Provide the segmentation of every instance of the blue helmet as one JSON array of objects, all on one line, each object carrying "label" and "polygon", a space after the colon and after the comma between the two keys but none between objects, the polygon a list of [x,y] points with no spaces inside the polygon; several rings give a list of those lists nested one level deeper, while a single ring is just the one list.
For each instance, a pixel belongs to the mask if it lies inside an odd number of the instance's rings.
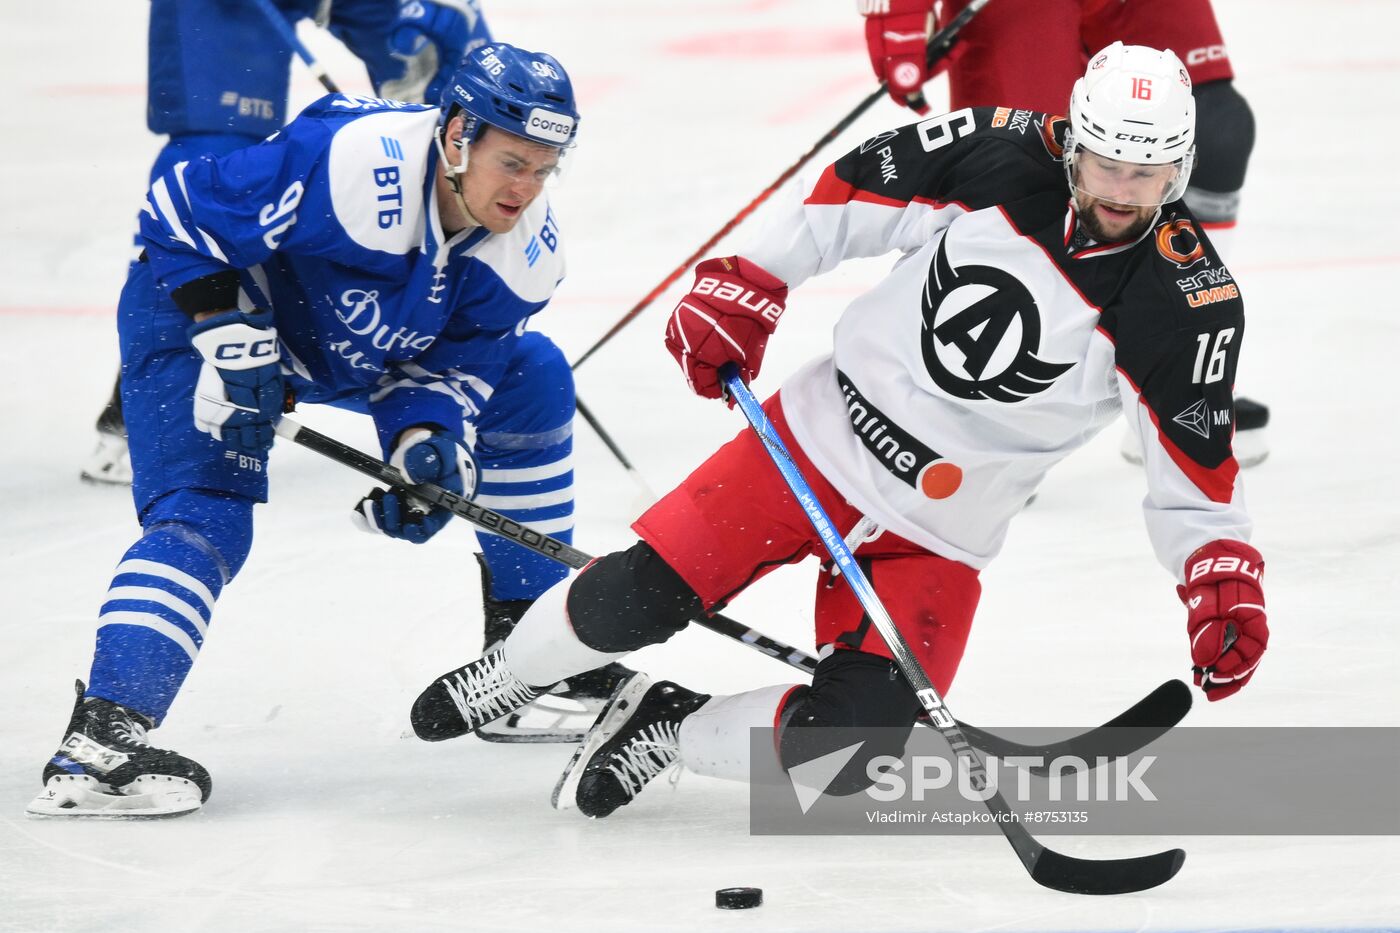
[{"label": "blue helmet", "polygon": [[454,105],[464,111],[463,139],[470,143],[479,138],[487,125],[534,142],[563,149],[573,145],[579,118],[569,77],[560,63],[548,54],[527,51],[504,43],[493,43],[474,50],[465,58],[444,89],[440,104],[444,126],[454,111]]}]

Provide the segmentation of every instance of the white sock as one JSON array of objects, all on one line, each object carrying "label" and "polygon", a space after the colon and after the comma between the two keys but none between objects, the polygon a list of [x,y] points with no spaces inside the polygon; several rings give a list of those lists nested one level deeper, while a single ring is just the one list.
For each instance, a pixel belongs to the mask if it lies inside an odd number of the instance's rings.
[{"label": "white sock", "polygon": [[[750,779],[752,754],[750,744],[750,729],[756,727],[774,727],[779,708],[786,697],[797,685],[781,684],[733,695],[713,697],[700,708],[682,721],[679,732],[680,757],[683,767],[702,775],[746,782]],[[777,763],[777,751],[774,747],[772,760]]]},{"label": "white sock", "polygon": [[571,676],[597,668],[625,656],[629,652],[611,653],[595,650],[583,644],[575,633],[567,614],[566,603],[568,591],[576,576],[572,575],[551,588],[534,602],[504,642],[503,649],[506,665],[513,674],[525,683],[534,687],[550,686]]}]

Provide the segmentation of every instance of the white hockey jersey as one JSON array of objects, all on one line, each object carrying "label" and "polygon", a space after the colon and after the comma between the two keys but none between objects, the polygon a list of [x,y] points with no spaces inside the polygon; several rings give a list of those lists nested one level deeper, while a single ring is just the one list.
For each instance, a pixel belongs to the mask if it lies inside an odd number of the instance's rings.
[{"label": "white hockey jersey", "polygon": [[781,396],[795,439],[838,490],[874,522],[936,553],[981,569],[1000,551],[1008,528],[1050,468],[1125,412],[1143,441],[1148,494],[1144,502],[1149,535],[1160,562],[1180,579],[1187,555],[1214,539],[1247,540],[1251,527],[1231,446],[1233,427],[1232,385],[1243,332],[1242,299],[1231,275],[1181,202],[1165,205],[1140,239],[1120,244],[1094,244],[1078,228],[1062,163],[1063,118],[1007,108],[969,108],[880,134],[828,167],[816,182],[791,188],[768,216],[767,235],[743,254],[793,287],[848,258],[904,253],[883,282],[851,303],[835,327],[833,354],[810,362],[782,385]]}]

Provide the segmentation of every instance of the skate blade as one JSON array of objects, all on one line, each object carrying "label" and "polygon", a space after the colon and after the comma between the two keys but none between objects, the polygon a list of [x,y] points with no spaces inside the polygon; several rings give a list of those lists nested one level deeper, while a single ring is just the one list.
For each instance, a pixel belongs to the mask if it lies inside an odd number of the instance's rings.
[{"label": "skate blade", "polygon": [[557,782],[551,797],[551,806],[560,811],[577,809],[576,797],[578,785],[587,762],[600,747],[608,742],[633,713],[637,704],[654,683],[647,674],[638,672],[619,685],[594,724],[585,736]]},{"label": "skate blade", "polygon": [[589,701],[554,695],[544,695],[511,714],[477,728],[474,733],[484,741],[509,744],[579,743],[594,722],[606,701],[600,699]]},{"label": "skate blade", "polygon": [[1241,469],[1251,468],[1263,462],[1269,456],[1269,448],[1264,427],[1254,429],[1237,431],[1232,446],[1235,458]]},{"label": "skate blade", "polygon": [[123,437],[99,433],[99,443],[80,473],[80,477],[84,482],[95,485],[128,486],[132,485],[133,477],[127,439]]},{"label": "skate blade", "polygon": [[50,778],[43,791],[25,809],[30,817],[70,819],[157,819],[184,815],[202,807],[202,794],[195,784],[183,778],[152,775],[139,776],[119,792],[89,776],[57,775]]}]

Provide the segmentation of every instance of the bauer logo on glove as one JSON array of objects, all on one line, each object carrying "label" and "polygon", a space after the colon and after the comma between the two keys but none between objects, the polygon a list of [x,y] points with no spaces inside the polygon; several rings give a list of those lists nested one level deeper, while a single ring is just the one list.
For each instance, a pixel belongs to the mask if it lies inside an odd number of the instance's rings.
[{"label": "bauer logo on glove", "polygon": [[1188,610],[1188,632],[1194,681],[1212,702],[1236,693],[1250,681],[1268,645],[1269,635],[1262,585],[1263,560],[1256,550],[1242,541],[1219,540],[1200,548],[1187,559],[1185,567],[1187,583],[1178,588],[1178,594]]},{"label": "bauer logo on glove", "polygon": [[681,299],[668,320],[665,337],[666,347],[680,365],[693,392],[703,397],[718,398],[722,394],[717,369],[729,362],[737,364],[746,383],[756,377],[760,369],[768,337],[773,333],[783,312],[788,289],[786,284],[754,263],[736,256],[706,260],[696,267],[696,282],[691,291]]}]

